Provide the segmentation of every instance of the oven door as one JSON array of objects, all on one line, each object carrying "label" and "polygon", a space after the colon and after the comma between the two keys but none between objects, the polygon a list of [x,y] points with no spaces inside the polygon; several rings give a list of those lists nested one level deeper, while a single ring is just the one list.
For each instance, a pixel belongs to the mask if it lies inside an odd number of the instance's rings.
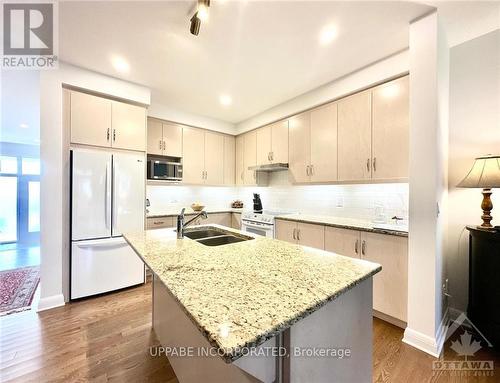
[{"label": "oven door", "polygon": [[269,224],[258,222],[246,220],[242,220],[241,230],[248,233],[255,234],[266,237],[270,238],[274,238],[274,224]]}]

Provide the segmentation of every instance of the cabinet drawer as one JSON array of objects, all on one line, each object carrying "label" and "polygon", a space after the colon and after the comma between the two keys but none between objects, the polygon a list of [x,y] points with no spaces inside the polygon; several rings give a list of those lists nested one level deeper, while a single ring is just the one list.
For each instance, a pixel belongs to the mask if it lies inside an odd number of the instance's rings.
[{"label": "cabinet drawer", "polygon": [[157,218],[147,218],[147,229],[152,229],[169,228],[174,227],[174,217],[159,217]]}]

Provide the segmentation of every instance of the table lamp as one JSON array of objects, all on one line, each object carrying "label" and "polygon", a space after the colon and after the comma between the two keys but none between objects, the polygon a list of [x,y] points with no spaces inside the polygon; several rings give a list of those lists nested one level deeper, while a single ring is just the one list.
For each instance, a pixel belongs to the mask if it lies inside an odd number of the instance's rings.
[{"label": "table lamp", "polygon": [[484,229],[490,229],[494,227],[490,223],[492,219],[491,212],[493,205],[491,200],[492,188],[500,188],[500,155],[488,155],[486,156],[476,158],[472,168],[466,176],[457,186],[467,188],[483,188],[483,198],[481,206],[483,213],[482,217],[483,223],[477,228]]}]

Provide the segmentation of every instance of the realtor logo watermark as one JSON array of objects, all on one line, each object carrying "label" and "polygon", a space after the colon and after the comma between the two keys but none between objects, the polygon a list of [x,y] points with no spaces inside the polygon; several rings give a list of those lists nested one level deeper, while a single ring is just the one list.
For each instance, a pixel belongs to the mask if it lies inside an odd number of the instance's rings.
[{"label": "realtor logo watermark", "polygon": [[2,18],[3,22],[2,35],[2,67],[6,69],[56,69],[58,64],[57,55],[57,3],[55,2],[4,2],[2,6]]},{"label": "realtor logo watermark", "polygon": [[491,360],[472,360],[467,358],[472,357],[482,348],[481,341],[489,347],[493,346],[480,331],[474,325],[463,312],[447,329],[447,336],[445,341],[455,334],[459,328],[466,322],[471,328],[470,332],[464,329],[460,329],[463,331],[458,339],[451,342],[450,349],[454,351],[459,358],[451,360],[446,359],[442,356],[438,361],[434,361],[432,367],[435,375],[440,375],[447,374],[453,376],[464,377],[468,376],[475,377],[483,376],[484,377],[489,377],[494,375],[494,362]]}]

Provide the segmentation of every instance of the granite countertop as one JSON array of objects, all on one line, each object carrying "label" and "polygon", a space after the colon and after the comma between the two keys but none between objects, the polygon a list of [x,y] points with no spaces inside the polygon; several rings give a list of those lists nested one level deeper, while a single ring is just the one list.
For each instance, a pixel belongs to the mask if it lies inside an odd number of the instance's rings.
[{"label": "granite countertop", "polygon": [[407,237],[408,235],[408,227],[401,225],[379,224],[375,224],[371,222],[357,219],[328,216],[304,214],[299,213],[297,214],[291,214],[276,216],[276,219],[309,223],[335,227],[351,229],[372,232],[383,234],[393,235]]},{"label": "granite countertop", "polygon": [[[180,211],[181,211],[182,207],[178,207],[174,208],[171,208],[154,210],[150,209],[150,210],[146,215],[147,218],[158,218],[162,217],[175,216],[179,215]],[[204,210],[208,213],[240,213],[244,211],[244,208],[239,209],[228,207],[216,207],[214,208],[205,208]],[[198,214],[190,207],[185,207],[185,215],[194,214]]]},{"label": "granite countertop", "polygon": [[[346,257],[320,250],[262,237],[229,245],[209,247],[187,238],[177,240],[174,229],[159,229],[126,234],[125,239],[153,272],[166,286],[188,316],[212,345],[220,350],[221,357],[229,363],[240,357],[244,347],[258,346],[361,282],[381,270],[381,266],[367,261]],[[241,235],[240,231],[209,224]]]}]

